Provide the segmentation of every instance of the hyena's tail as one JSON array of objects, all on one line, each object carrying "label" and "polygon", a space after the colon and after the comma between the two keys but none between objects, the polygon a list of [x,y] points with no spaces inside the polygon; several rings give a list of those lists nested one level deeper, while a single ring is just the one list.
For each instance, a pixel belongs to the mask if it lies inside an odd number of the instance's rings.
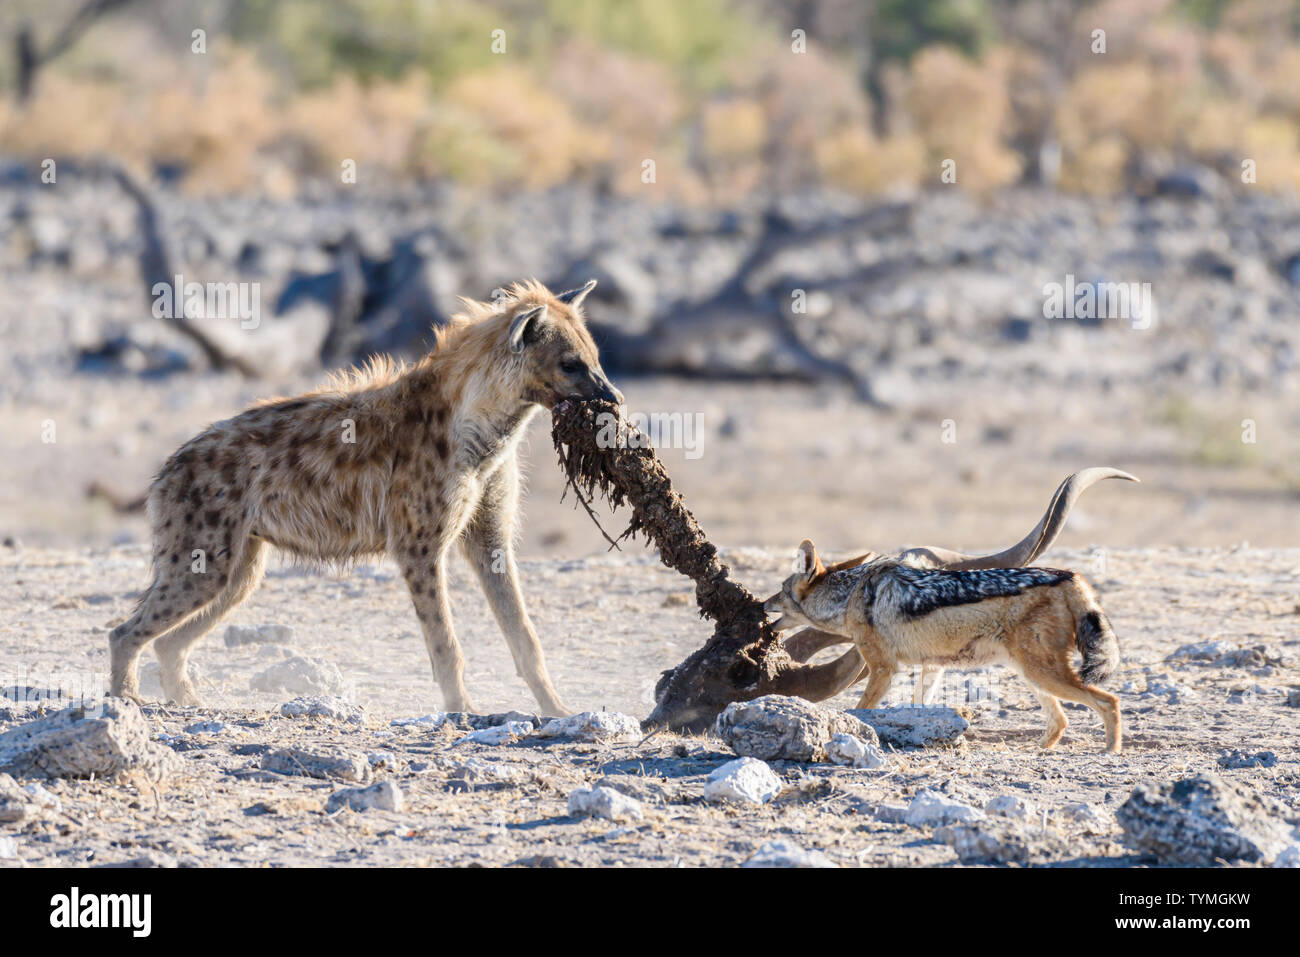
[{"label": "hyena's tail", "polygon": [[1101,685],[1111,678],[1118,667],[1120,658],[1118,640],[1105,614],[1096,605],[1083,611],[1077,620],[1076,633],[1076,644],[1083,657],[1083,665],[1080,671],[1081,680],[1090,685]]}]

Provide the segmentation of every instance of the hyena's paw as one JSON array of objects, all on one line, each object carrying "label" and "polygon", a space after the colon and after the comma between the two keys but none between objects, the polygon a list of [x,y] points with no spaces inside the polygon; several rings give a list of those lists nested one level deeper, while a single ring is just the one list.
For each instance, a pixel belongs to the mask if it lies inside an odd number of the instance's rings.
[{"label": "hyena's paw", "polygon": [[545,716],[554,717],[566,717],[577,713],[574,709],[568,706],[562,699],[557,696],[551,696],[546,700],[540,700],[539,705],[542,712]]},{"label": "hyena's paw", "polygon": [[1048,731],[1039,738],[1037,743],[1039,748],[1046,750],[1051,750],[1056,748],[1060,741],[1063,734],[1063,730]]}]

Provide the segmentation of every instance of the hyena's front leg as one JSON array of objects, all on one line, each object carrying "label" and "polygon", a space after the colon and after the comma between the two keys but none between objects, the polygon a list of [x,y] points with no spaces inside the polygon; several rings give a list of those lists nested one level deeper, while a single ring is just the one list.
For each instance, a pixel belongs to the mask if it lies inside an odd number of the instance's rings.
[{"label": "hyena's front leg", "polygon": [[494,615],[507,641],[519,675],[524,678],[545,716],[566,716],[573,712],[560,698],[549,677],[541,644],[526,609],[518,578],[513,546],[513,520],[517,497],[517,474],[512,463],[507,463],[491,477],[472,520],[464,533],[462,544],[466,557],[477,574]]},{"label": "hyena's front leg", "polygon": [[443,556],[414,557],[408,551],[392,556],[403,572],[422,628],[435,679],[442,690],[445,710],[474,712],[473,706],[463,680],[464,658],[453,630],[445,576]]}]

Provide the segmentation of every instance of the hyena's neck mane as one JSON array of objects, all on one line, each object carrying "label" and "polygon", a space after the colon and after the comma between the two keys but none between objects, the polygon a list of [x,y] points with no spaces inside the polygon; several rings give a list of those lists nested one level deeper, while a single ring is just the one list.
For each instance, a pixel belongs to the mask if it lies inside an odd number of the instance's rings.
[{"label": "hyena's neck mane", "polygon": [[447,440],[453,447],[453,454],[465,464],[477,465],[499,453],[519,435],[538,407],[523,398],[517,363],[507,348],[506,339],[509,317],[500,313],[478,318],[459,316],[438,332],[436,348],[403,372],[395,383],[395,403],[405,417],[445,423]]}]

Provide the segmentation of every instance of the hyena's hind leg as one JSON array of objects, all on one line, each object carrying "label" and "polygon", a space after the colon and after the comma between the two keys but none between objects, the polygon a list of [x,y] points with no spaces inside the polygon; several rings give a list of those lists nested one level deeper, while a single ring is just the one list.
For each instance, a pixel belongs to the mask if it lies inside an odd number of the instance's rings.
[{"label": "hyena's hind leg", "polygon": [[109,637],[111,670],[110,689],[112,695],[139,700],[138,673],[138,659],[145,646],[201,611],[219,595],[226,585],[225,576],[211,569],[204,573],[193,572],[188,561],[189,552],[155,555],[155,577],[132,616],[112,631]]},{"label": "hyena's hind leg", "polygon": [[246,598],[261,580],[265,567],[265,555],[262,541],[249,538],[230,566],[226,584],[214,599],[197,613],[156,640],[155,647],[160,663],[160,680],[166,700],[181,705],[199,705],[200,700],[187,672],[187,660],[191,647]]}]

